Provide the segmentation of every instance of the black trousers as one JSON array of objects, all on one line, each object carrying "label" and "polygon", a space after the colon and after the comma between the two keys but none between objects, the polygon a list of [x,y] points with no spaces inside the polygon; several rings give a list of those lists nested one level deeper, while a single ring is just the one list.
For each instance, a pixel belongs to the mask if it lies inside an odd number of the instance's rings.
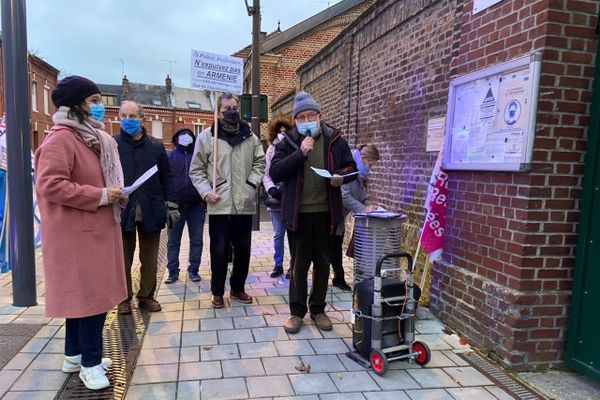
[{"label": "black trousers", "polygon": [[81,354],[82,358],[80,363],[85,367],[92,367],[101,363],[103,344],[102,333],[106,317],[106,313],[102,313],[97,315],[79,318],[66,318],[65,353],[66,356],[75,356]]},{"label": "black trousers", "polygon": [[252,215],[209,215],[209,226],[210,248],[211,270],[212,274],[211,281],[211,290],[213,295],[218,296],[224,296],[229,251],[233,246],[233,268],[230,279],[231,292],[244,292],[246,279],[248,275],[251,246]]},{"label": "black trousers", "polygon": [[333,282],[345,282],[344,274],[343,263],[342,265],[343,257],[343,236],[339,235],[332,234],[330,241],[330,250],[331,264],[333,272]]},{"label": "black trousers", "polygon": [[[329,228],[331,215],[327,212],[321,213],[301,213],[298,217],[298,229],[294,232],[288,230],[288,234],[291,245],[294,263],[291,276],[289,293],[291,314],[303,318],[308,310],[314,315],[323,313],[325,309],[329,274],[330,256],[330,235]],[[307,308],[308,283],[308,272],[312,262],[313,267],[312,274],[312,285]]]}]

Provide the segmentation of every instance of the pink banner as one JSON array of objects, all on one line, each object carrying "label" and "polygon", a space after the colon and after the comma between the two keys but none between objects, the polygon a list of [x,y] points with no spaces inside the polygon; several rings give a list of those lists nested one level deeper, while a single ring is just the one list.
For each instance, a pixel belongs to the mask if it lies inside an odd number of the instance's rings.
[{"label": "pink banner", "polygon": [[421,245],[425,253],[429,255],[429,260],[433,262],[441,256],[443,248],[445,221],[446,203],[448,191],[448,175],[441,167],[440,163],[436,163],[432,176],[432,180],[435,179],[431,190],[428,194],[426,208],[427,206],[427,213],[421,237]]}]

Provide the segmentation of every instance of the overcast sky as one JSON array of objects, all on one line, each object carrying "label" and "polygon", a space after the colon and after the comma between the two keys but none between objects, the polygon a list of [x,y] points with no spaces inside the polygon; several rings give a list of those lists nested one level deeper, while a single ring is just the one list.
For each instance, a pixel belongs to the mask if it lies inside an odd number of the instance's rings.
[{"label": "overcast sky", "polygon": [[[117,84],[121,82],[122,70],[132,82],[162,84],[169,71],[169,63],[161,60],[172,60],[171,68],[174,85],[181,87],[190,87],[190,52],[194,49],[229,55],[251,43],[252,18],[247,15],[244,0],[27,0],[28,49],[61,71],[61,77],[74,74],[85,76],[99,83]],[[261,0],[261,31],[271,32],[277,28],[277,21],[281,20],[281,29],[285,30],[334,4],[340,1],[300,0]]]}]

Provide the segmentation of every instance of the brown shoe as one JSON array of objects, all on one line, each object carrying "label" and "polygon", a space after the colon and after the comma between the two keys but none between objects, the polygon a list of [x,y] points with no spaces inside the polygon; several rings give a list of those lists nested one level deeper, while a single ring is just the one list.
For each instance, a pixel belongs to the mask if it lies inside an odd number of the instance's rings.
[{"label": "brown shoe", "polygon": [[161,311],[161,306],[159,302],[152,298],[138,298],[139,309],[140,308],[141,308],[145,309],[150,312],[156,312]]},{"label": "brown shoe", "polygon": [[224,301],[223,296],[219,296],[213,295],[211,301],[213,308],[223,308],[224,306]]},{"label": "brown shoe", "polygon": [[131,314],[132,310],[131,308],[131,304],[130,300],[125,300],[118,305],[118,314],[122,315]]},{"label": "brown shoe", "polygon": [[284,329],[287,333],[291,333],[294,334],[299,332],[302,324],[302,318],[299,317],[294,315],[290,315],[290,317],[285,321],[284,325]]},{"label": "brown shoe", "polygon": [[244,292],[233,292],[233,290],[230,294],[230,297],[237,300],[238,301],[245,304],[250,304],[253,302],[253,298]]},{"label": "brown shoe", "polygon": [[320,313],[320,314],[313,315],[311,314],[310,316],[316,323],[319,329],[323,330],[324,331],[331,331],[333,328],[332,323],[329,317],[324,313]]}]

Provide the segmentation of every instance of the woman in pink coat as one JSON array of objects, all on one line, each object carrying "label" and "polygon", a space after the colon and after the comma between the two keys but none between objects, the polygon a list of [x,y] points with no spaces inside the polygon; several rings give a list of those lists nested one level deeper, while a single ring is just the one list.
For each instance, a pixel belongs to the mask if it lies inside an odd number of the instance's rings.
[{"label": "woman in pink coat", "polygon": [[54,125],[35,155],[36,189],[41,215],[41,233],[46,292],[46,316],[51,317],[66,318],[65,358],[62,370],[67,373],[80,371],[80,378],[89,389],[100,389],[111,386],[105,372],[111,363],[110,359],[102,359],[102,332],[107,312],[127,298],[120,224],[120,203],[127,201],[122,197],[123,177],[115,140],[102,130],[103,124],[90,116],[100,117],[103,112],[100,91],[94,82],[82,77],[70,76],[60,81],[52,93],[52,100],[58,110],[53,116]]}]

